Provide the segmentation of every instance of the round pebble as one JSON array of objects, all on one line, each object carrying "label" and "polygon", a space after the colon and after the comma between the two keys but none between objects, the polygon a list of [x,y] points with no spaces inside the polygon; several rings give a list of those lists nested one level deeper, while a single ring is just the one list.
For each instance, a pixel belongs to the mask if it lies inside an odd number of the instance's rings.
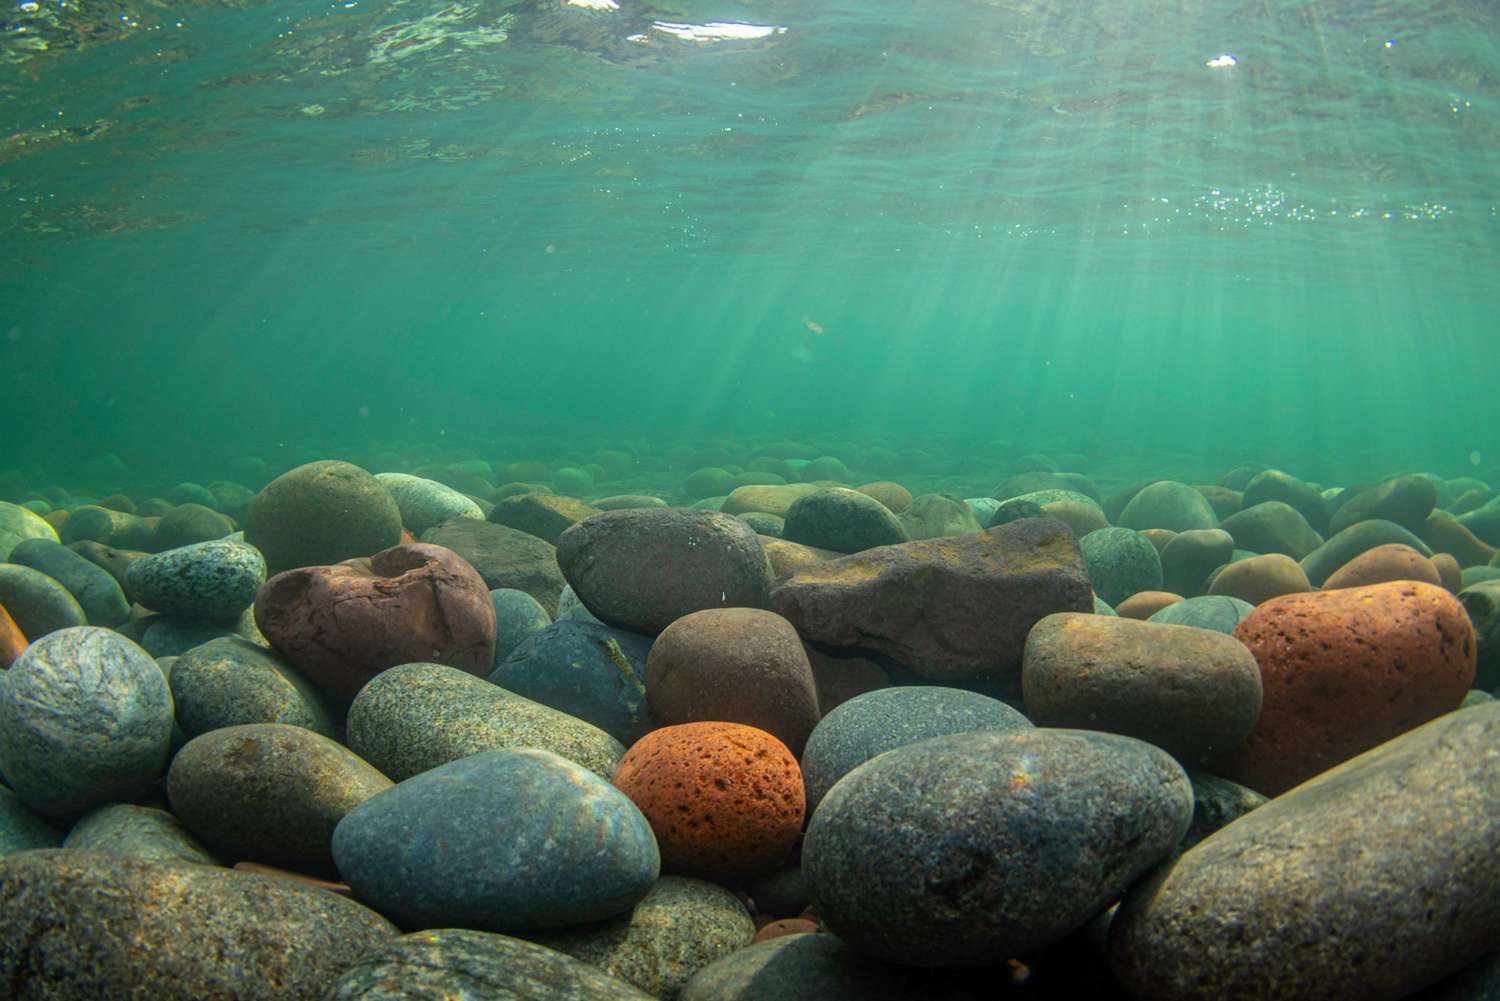
[{"label": "round pebble", "polygon": [[128,589],[137,602],[158,612],[209,621],[233,621],[253,604],[257,592],[266,579],[266,563],[257,549],[245,543],[219,540],[203,542],[140,558],[131,563],[127,572]]}]

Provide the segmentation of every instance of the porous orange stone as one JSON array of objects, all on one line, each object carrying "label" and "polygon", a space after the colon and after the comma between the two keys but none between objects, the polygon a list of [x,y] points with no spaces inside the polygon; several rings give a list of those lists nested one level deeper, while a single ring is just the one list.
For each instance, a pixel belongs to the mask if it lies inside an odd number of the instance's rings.
[{"label": "porous orange stone", "polygon": [[1118,617],[1131,619],[1146,620],[1163,608],[1183,600],[1182,596],[1170,592],[1160,591],[1142,591],[1130,596],[1114,607]]},{"label": "porous orange stone", "polygon": [[1322,586],[1326,590],[1365,586],[1391,581],[1412,580],[1441,586],[1442,580],[1431,560],[1412,548],[1399,542],[1374,547],[1356,556],[1329,576]]},{"label": "porous orange stone", "polygon": [[700,722],[667,727],[649,733],[630,748],[614,772],[613,784],[632,800],[650,822],[660,849],[663,872],[684,874],[716,881],[730,881],[771,871],[785,862],[799,837],[805,809],[805,794],[800,767],[786,746],[769,733],[746,725],[721,722]]},{"label": "porous orange stone", "polygon": [[0,668],[8,668],[24,651],[28,645],[28,641],[4,606],[0,604]]},{"label": "porous orange stone", "polygon": [[1459,707],[1475,676],[1476,648],[1473,628],[1462,604],[1443,588],[1422,582],[1396,581],[1363,587],[1288,595],[1260,604],[1235,630],[1234,635],[1250,649],[1261,669],[1263,694],[1261,713],[1247,740],[1209,767],[1209,771],[1273,797],[1360,753]]}]

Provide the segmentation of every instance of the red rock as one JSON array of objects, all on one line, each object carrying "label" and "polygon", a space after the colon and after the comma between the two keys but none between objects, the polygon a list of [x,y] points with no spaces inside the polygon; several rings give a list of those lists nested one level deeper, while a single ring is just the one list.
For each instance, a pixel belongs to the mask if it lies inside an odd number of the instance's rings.
[{"label": "red rock", "polygon": [[1364,586],[1391,581],[1412,580],[1440,586],[1442,582],[1437,570],[1429,559],[1410,547],[1399,543],[1390,543],[1369,549],[1350,560],[1327,578],[1323,585],[1324,590],[1332,590]]},{"label": "red rock", "polygon": [[396,546],[366,558],[351,559],[337,565],[299,568],[273,576],[258,592],[254,609],[256,624],[272,645],[322,689],[340,699],[350,700],[370,678],[389,667],[416,662],[444,664],[485,678],[493,668],[496,623],[485,582],[473,568],[449,549],[421,543]]},{"label": "red rock", "polygon": [[1275,597],[1309,591],[1312,587],[1302,567],[1294,560],[1283,554],[1273,553],[1253,557],[1228,564],[1210,582],[1207,593],[1211,595],[1229,595],[1256,605]]},{"label": "red rock", "polygon": [[1181,595],[1163,591],[1142,591],[1128,597],[1114,607],[1118,617],[1130,619],[1145,620],[1163,608],[1183,600]]},{"label": "red rock", "polygon": [[753,944],[789,935],[808,933],[818,933],[822,927],[814,921],[803,918],[788,918],[768,922],[757,931],[752,940]]},{"label": "red rock", "polygon": [[1343,761],[1458,707],[1473,681],[1476,664],[1475,636],[1463,604],[1439,587],[1421,582],[1397,581],[1363,587],[1289,595],[1262,603],[1236,629],[1234,635],[1252,651],[1261,669],[1263,690],[1262,712],[1248,739],[1237,749],[1219,760],[1208,770],[1273,797]]},{"label": "red rock", "polygon": [[663,870],[718,881],[732,880],[772,871],[785,862],[800,836],[805,806],[803,780],[797,762],[787,747],[767,732],[735,723],[705,722],[666,727],[649,733],[628,750],[617,768],[612,781],[645,814],[658,840]]}]

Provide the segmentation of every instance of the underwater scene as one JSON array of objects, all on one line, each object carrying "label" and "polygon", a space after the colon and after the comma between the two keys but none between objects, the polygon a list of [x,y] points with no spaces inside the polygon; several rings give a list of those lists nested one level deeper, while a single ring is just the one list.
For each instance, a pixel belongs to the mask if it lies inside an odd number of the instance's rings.
[{"label": "underwater scene", "polygon": [[887,1001],[1500,998],[1500,5],[1468,0],[2,0],[0,21],[0,999]]}]

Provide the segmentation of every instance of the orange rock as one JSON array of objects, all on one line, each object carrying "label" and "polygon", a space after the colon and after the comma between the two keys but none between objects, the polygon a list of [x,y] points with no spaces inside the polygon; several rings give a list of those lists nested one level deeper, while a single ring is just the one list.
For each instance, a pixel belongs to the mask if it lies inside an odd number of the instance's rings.
[{"label": "orange rock", "polygon": [[1167,546],[1179,533],[1169,529],[1153,528],[1143,530],[1139,533],[1151,543],[1157,551],[1159,556],[1163,554]]},{"label": "orange rock", "polygon": [[1462,588],[1462,572],[1459,562],[1450,554],[1441,552],[1434,555],[1430,561],[1437,572],[1442,585],[1446,590],[1456,595]]},{"label": "orange rock", "polygon": [[1458,707],[1475,679],[1476,639],[1464,606],[1440,587],[1420,582],[1398,581],[1362,587],[1288,595],[1265,602],[1240,623],[1234,634],[1254,654],[1262,673],[1263,697],[1261,715],[1244,744],[1209,767],[1209,771],[1273,797],[1358,754]]},{"label": "orange rock", "polygon": [[1391,581],[1412,580],[1440,586],[1442,582],[1437,570],[1429,559],[1410,547],[1399,543],[1391,543],[1374,547],[1356,556],[1329,576],[1322,586],[1326,590],[1365,586]]},{"label": "orange rock", "polygon": [[913,499],[912,494],[901,484],[889,481],[878,481],[859,486],[856,490],[878,501],[894,513],[898,514],[910,508]]},{"label": "orange rock", "polygon": [[28,645],[28,641],[4,606],[0,604],[0,668],[8,668],[24,651]]},{"label": "orange rock", "polygon": [[1207,591],[1209,595],[1225,595],[1236,597],[1255,605],[1280,596],[1310,591],[1312,588],[1305,573],[1297,562],[1286,555],[1274,553],[1253,557],[1226,565],[1213,579]]},{"label": "orange rock", "polygon": [[1450,553],[1462,567],[1485,565],[1496,556],[1497,550],[1476,537],[1469,528],[1445,511],[1435,509],[1427,518],[1418,536],[1434,551]]},{"label": "orange rock", "polygon": [[1163,608],[1183,600],[1182,596],[1170,592],[1160,591],[1142,591],[1130,596],[1114,607],[1118,617],[1141,620],[1149,619],[1151,615]]},{"label": "orange rock", "polygon": [[803,779],[798,764],[787,747],[769,733],[744,725],[720,722],[700,722],[662,728],[645,735],[624,755],[613,777],[614,785],[633,801],[650,822],[660,848],[663,870],[721,882],[768,872],[785,863],[801,831],[805,807]]},{"label": "orange rock", "polygon": [[816,922],[802,918],[789,918],[769,922],[760,928],[753,937],[753,944],[788,935],[819,932],[822,928]]}]

